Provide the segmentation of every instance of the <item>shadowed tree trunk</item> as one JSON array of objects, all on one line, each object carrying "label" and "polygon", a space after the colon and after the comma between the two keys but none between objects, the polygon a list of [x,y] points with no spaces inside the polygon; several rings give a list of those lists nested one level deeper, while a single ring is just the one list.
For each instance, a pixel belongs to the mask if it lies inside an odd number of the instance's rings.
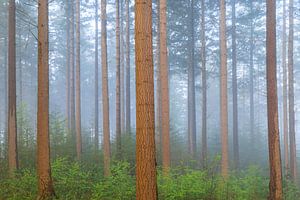
[{"label": "shadowed tree trunk", "polygon": [[130,15],[129,6],[130,0],[126,0],[126,112],[125,110],[126,115],[125,120],[126,118],[126,132],[129,133],[130,133],[131,129],[130,124],[131,126],[131,120],[130,97]]},{"label": "shadowed tree trunk", "polygon": [[70,2],[67,0],[66,3],[66,33],[67,31],[66,40],[66,130],[69,131],[70,131]]},{"label": "shadowed tree trunk", "polygon": [[52,183],[50,161],[50,153],[49,130],[49,63],[49,58],[48,21],[48,0],[39,0],[38,5],[38,70],[38,101],[37,124],[37,162],[38,184],[38,200],[45,200],[50,199],[55,196],[54,189]]},{"label": "shadowed tree trunk", "polygon": [[16,18],[15,13],[16,11],[15,0],[9,0],[9,7],[8,38],[8,68],[9,66],[8,75],[8,131],[8,163],[9,173],[12,178],[15,170],[18,169],[18,163],[17,140],[17,130],[16,107]]},{"label": "shadowed tree trunk", "polygon": [[103,114],[103,143],[104,165],[104,176],[109,176],[110,172],[110,138],[109,119],[109,106],[108,85],[108,76],[107,55],[107,29],[106,25],[107,23],[106,4],[106,0],[101,0],[101,54],[102,76],[102,82]]},{"label": "shadowed tree trunk", "polygon": [[226,7],[225,0],[220,0],[220,55],[221,62],[220,75],[220,108],[221,132],[222,153],[221,168],[221,173],[224,178],[228,178],[228,115],[227,94],[227,55],[226,34]]},{"label": "shadowed tree trunk", "polygon": [[169,116],[169,67],[168,62],[167,39],[167,1],[165,0],[160,0],[160,14],[159,12],[160,18],[160,65],[161,93],[162,107],[161,105],[162,119],[162,133],[161,131],[162,137],[162,166],[165,174],[167,174],[169,170],[170,166],[170,135],[169,130],[170,132],[169,121],[170,121]]},{"label": "shadowed tree trunk", "polygon": [[136,41],[135,45],[136,57],[136,132],[136,200],[157,200],[156,168],[155,151],[155,131],[154,100],[153,60],[152,41],[152,0],[135,0],[135,37]]},{"label": "shadowed tree trunk", "polygon": [[282,33],[283,31],[282,38],[282,59],[283,79],[283,125],[284,145],[284,168],[285,176],[289,175],[288,174],[289,166],[289,157],[288,159],[289,154],[288,145],[288,120],[287,101],[287,70],[286,51],[286,0],[283,0],[283,24]]},{"label": "shadowed tree trunk", "polygon": [[95,3],[95,28],[96,26],[95,33],[95,75],[95,101],[95,120],[94,124],[95,134],[95,151],[97,152],[99,149],[99,127],[98,123],[99,119],[99,82],[98,63],[98,45],[99,41],[98,36],[98,0],[96,0]]},{"label": "shadowed tree trunk", "polygon": [[268,133],[269,155],[270,174],[269,193],[269,200],[282,200],[282,185],[281,162],[281,157],[279,137],[278,116],[278,106],[277,91],[276,68],[276,2],[273,0],[267,0],[267,21],[266,28],[267,32],[266,36],[267,58],[266,62],[267,66],[267,98],[268,120]]}]

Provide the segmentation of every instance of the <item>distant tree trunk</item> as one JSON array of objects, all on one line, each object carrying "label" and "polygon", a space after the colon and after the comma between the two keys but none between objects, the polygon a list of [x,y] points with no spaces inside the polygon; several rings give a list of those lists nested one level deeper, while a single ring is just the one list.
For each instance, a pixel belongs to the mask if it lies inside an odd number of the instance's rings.
[{"label": "distant tree trunk", "polygon": [[101,0],[101,53],[102,75],[102,87],[103,109],[103,143],[104,165],[104,176],[109,176],[110,172],[110,138],[109,119],[109,106],[108,85],[108,76],[107,55],[107,29],[106,25],[107,23],[106,4],[106,0]]},{"label": "distant tree trunk", "polygon": [[116,0],[116,133],[117,153],[117,158],[120,159],[121,157],[121,121],[120,102],[120,89],[121,91],[120,82],[120,15],[119,10],[120,12],[119,4],[119,0]]},{"label": "distant tree trunk", "polygon": [[124,53],[124,29],[123,25],[124,18],[123,20],[124,13],[123,4],[123,0],[121,0],[120,5],[120,10],[119,8],[120,16],[119,18],[120,22],[120,84],[120,95],[121,95],[120,99],[120,103],[121,111],[120,109],[121,127],[121,133],[124,133],[125,131],[125,88],[125,84],[124,80],[125,76],[125,72]]},{"label": "distant tree trunk", "polygon": [[160,59],[160,40],[161,42],[160,35],[160,5],[160,0],[157,0],[157,25],[156,52],[156,77],[156,108],[155,106],[156,112],[155,111],[156,117],[156,147],[159,153],[160,151],[161,153],[161,143],[162,121],[162,109],[161,88],[161,79],[160,70],[161,66]]},{"label": "distant tree trunk", "polygon": [[289,102],[289,125],[290,147],[290,163],[291,175],[293,180],[296,181],[297,177],[297,168],[296,151],[295,130],[295,121],[294,100],[294,71],[293,52],[294,28],[294,15],[293,0],[289,0],[289,28],[288,49],[288,72]]},{"label": "distant tree trunk", "polygon": [[288,142],[288,120],[287,101],[287,71],[286,50],[286,0],[283,0],[283,26],[282,33],[283,31],[282,38],[282,58],[283,78],[283,124],[284,144],[284,168],[285,176],[289,175],[288,174],[289,166],[289,160],[288,155],[289,157]]},{"label": "distant tree trunk", "polygon": [[8,99],[8,161],[9,173],[12,178],[14,176],[14,172],[18,167],[18,162],[17,139],[17,130],[16,107],[16,22],[16,18],[15,13],[16,9],[15,4],[15,0],[9,0],[9,10],[8,43],[8,64],[9,68],[8,73],[8,90],[9,94]]},{"label": "distant tree trunk", "polygon": [[238,120],[238,100],[237,77],[237,64],[236,45],[236,21],[235,0],[232,0],[232,84],[233,104],[233,149],[234,165],[235,169],[239,169],[239,149]]},{"label": "distant tree trunk", "polygon": [[[75,29],[74,26],[74,0],[70,0],[71,17],[70,18],[70,77],[71,75],[70,80],[70,130],[71,136],[70,138],[72,143],[72,147],[74,147],[75,141],[75,80],[75,72],[74,55],[75,55],[74,34]],[[74,152],[73,150],[72,148],[72,152]]]},{"label": "distant tree trunk", "polygon": [[255,144],[254,124],[254,86],[253,82],[254,80],[253,76],[254,66],[253,62],[254,46],[254,33],[253,20],[254,16],[253,11],[253,3],[251,0],[250,4],[251,20],[250,30],[251,28],[250,39],[250,124],[251,144],[253,148]]},{"label": "distant tree trunk", "polygon": [[268,133],[269,155],[270,173],[269,196],[269,200],[282,200],[282,185],[281,162],[281,155],[279,137],[278,114],[277,86],[276,73],[276,5],[275,1],[271,0],[267,0],[267,23],[266,28],[267,32],[266,36],[267,48],[267,96],[268,118]]},{"label": "distant tree trunk", "polygon": [[189,32],[189,55],[188,80],[188,134],[189,148],[189,152],[191,156],[191,158],[195,159],[196,153],[196,124],[195,103],[195,89],[194,60],[194,51],[195,47],[194,36],[194,0],[190,1]]},{"label": "distant tree trunk", "polygon": [[82,149],[81,134],[81,99],[80,82],[81,84],[80,77],[80,0],[76,0],[76,145],[77,159],[80,160],[81,158]]},{"label": "distant tree trunk", "polygon": [[130,0],[126,0],[126,118],[125,116],[126,122],[126,132],[130,133],[131,129],[130,124],[131,126],[131,120],[130,97],[130,13],[129,6]]},{"label": "distant tree trunk", "polygon": [[220,107],[221,132],[222,153],[221,168],[221,173],[223,177],[227,178],[228,176],[228,115],[227,94],[227,58],[226,31],[226,7],[225,0],[220,0],[220,55],[221,59],[220,78]]},{"label": "distant tree trunk", "polygon": [[167,4],[166,0],[160,0],[160,14],[159,12],[160,18],[160,72],[161,85],[162,114],[162,166],[165,174],[167,174],[169,170],[170,166],[170,135],[169,130],[170,132],[169,121],[170,121],[169,116],[169,68],[168,61],[167,38],[167,15],[166,17],[167,9]]},{"label": "distant tree trunk", "polygon": [[38,200],[43,200],[50,199],[55,196],[54,189],[52,183],[50,161],[50,153],[49,130],[49,63],[49,56],[48,23],[48,0],[39,0],[38,3],[39,4],[38,9],[38,101],[37,124],[37,162],[38,184]]},{"label": "distant tree trunk", "polygon": [[98,36],[98,0],[95,0],[95,28],[96,26],[95,33],[95,75],[95,103],[95,120],[94,124],[95,134],[95,151],[97,152],[99,149],[99,124],[98,126],[99,120],[99,82],[98,63],[98,45],[99,41]]},{"label": "distant tree trunk", "polygon": [[206,53],[205,24],[205,0],[201,0],[201,64],[202,68],[201,70],[202,74],[201,80],[202,78],[202,165],[205,169],[207,166],[207,156],[208,152],[207,147],[207,101],[207,82],[206,78],[207,74],[206,69]]},{"label": "distant tree trunk", "polygon": [[157,194],[156,172],[155,147],[155,131],[154,100],[154,91],[153,68],[152,34],[152,0],[135,0],[135,35],[136,41],[135,45],[136,57],[136,94],[138,94],[136,97],[136,181],[136,200],[157,200]]},{"label": "distant tree trunk", "polygon": [[[5,96],[4,100],[5,116],[5,135],[4,139],[5,145],[4,149],[5,151],[5,158],[7,158],[8,136],[8,62],[7,64],[8,58],[8,53],[9,52],[5,51],[4,72],[5,76],[4,81],[4,92]],[[8,46],[7,41],[7,37],[5,37],[5,48],[6,50]],[[7,15],[6,16],[7,18]]]},{"label": "distant tree trunk", "polygon": [[70,2],[67,0],[66,3],[66,33],[67,31],[66,40],[66,128],[67,132],[70,131]]}]

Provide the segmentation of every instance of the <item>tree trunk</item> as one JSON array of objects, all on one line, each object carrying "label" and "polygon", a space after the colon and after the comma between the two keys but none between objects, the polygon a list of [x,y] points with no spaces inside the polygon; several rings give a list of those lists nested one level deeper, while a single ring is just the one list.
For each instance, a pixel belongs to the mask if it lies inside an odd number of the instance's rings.
[{"label": "tree trunk", "polygon": [[253,60],[254,60],[253,56],[254,52],[254,45],[253,40],[254,42],[254,36],[253,17],[254,17],[253,10],[253,2],[250,2],[251,21],[250,30],[251,28],[250,39],[250,89],[250,126],[251,142],[252,148],[254,148],[255,142],[254,123],[254,82],[253,74],[254,68]]},{"label": "tree trunk", "polygon": [[207,156],[208,152],[207,147],[207,91],[206,64],[206,53],[205,24],[205,0],[201,0],[201,62],[202,70],[201,68],[202,76],[201,78],[202,82],[202,165],[205,169],[207,166]]},{"label": "tree trunk", "polygon": [[289,102],[289,125],[290,147],[290,163],[291,175],[293,180],[296,181],[297,177],[297,168],[296,151],[295,130],[295,121],[294,100],[294,68],[293,55],[293,51],[294,29],[293,31],[294,25],[294,17],[293,13],[294,11],[293,4],[293,0],[289,0],[289,28],[288,49],[288,72]]},{"label": "tree trunk", "polygon": [[157,200],[157,194],[156,171],[155,148],[155,131],[154,100],[154,91],[153,68],[152,34],[152,0],[135,0],[135,35],[136,41],[135,45],[136,55],[136,94],[138,94],[136,97],[136,181],[137,179],[136,188],[136,200]]},{"label": "tree trunk", "polygon": [[236,21],[235,0],[232,0],[232,80],[233,108],[233,149],[234,165],[235,169],[239,169],[239,153],[238,124],[238,102],[237,75],[237,64],[236,45]]},{"label": "tree trunk", "polygon": [[70,2],[67,0],[66,3],[66,33],[67,31],[66,40],[66,131],[69,132],[70,130]]},{"label": "tree trunk", "polygon": [[130,0],[126,0],[126,112],[125,110],[126,115],[125,120],[126,118],[126,132],[129,133],[130,133],[131,129],[130,124],[131,126],[131,120],[130,97],[130,13],[129,6]]},{"label": "tree trunk", "polygon": [[[5,115],[5,129],[4,127],[5,133],[4,141],[5,147],[4,145],[5,154],[4,154],[6,159],[7,158],[8,138],[8,62],[7,64],[8,58],[8,53],[9,52],[5,51],[4,72],[5,76],[4,83],[4,94],[5,98],[4,99]],[[6,35],[5,40],[5,49],[7,49],[8,48],[7,37]],[[6,16],[7,18],[7,15]]]},{"label": "tree trunk", "polygon": [[98,0],[95,0],[95,28],[96,26],[95,33],[95,75],[95,100],[95,117],[94,121],[95,141],[95,151],[97,152],[99,149],[99,124],[98,126],[99,120],[99,82],[98,63],[98,45],[99,41],[98,36]]},{"label": "tree trunk", "polygon": [[82,147],[81,136],[81,99],[80,82],[81,84],[80,77],[80,0],[76,0],[76,145],[77,159],[80,160],[81,160]]},{"label": "tree trunk", "polygon": [[226,31],[226,7],[225,0],[220,0],[220,55],[221,60],[220,77],[220,108],[221,132],[222,153],[221,168],[221,173],[224,178],[228,178],[228,115],[227,94],[227,58]]},{"label": "tree trunk", "polygon": [[8,73],[8,90],[9,94],[8,99],[8,163],[9,173],[12,178],[14,176],[14,172],[18,167],[18,162],[17,139],[17,130],[16,107],[16,22],[16,18],[15,13],[16,9],[15,4],[15,0],[9,0],[9,10],[8,43],[8,64],[9,68]]},{"label": "tree trunk", "polygon": [[117,158],[120,159],[121,157],[121,121],[120,102],[120,89],[121,91],[120,82],[120,15],[119,10],[120,12],[119,4],[119,0],[116,0],[116,133],[117,153]]},{"label": "tree trunk", "polygon": [[38,184],[38,200],[50,199],[55,196],[54,189],[52,183],[50,161],[50,153],[49,130],[49,63],[49,57],[48,53],[49,51],[48,28],[48,0],[39,0],[38,13],[38,101],[37,124],[37,162]]},{"label": "tree trunk", "polygon": [[276,74],[276,5],[275,1],[271,0],[267,0],[267,23],[266,28],[267,32],[266,36],[267,48],[267,58],[266,62],[267,66],[267,97],[268,119],[268,133],[269,155],[270,173],[269,196],[270,200],[282,200],[282,185],[281,162],[280,145],[279,138],[278,115],[277,85]]},{"label": "tree trunk", "polygon": [[102,82],[103,114],[103,143],[104,165],[104,176],[109,176],[110,172],[110,138],[109,119],[109,106],[108,85],[108,76],[107,55],[107,29],[106,25],[107,23],[106,4],[106,0],[101,0],[101,54],[102,76]]},{"label": "tree trunk", "polygon": [[189,54],[188,81],[188,126],[189,152],[190,154],[192,159],[196,159],[196,123],[195,102],[195,88],[194,61],[194,51],[195,47],[194,36],[194,0],[191,0],[189,21]]},{"label": "tree trunk", "polygon": [[282,59],[283,79],[283,124],[284,144],[284,168],[285,176],[289,175],[288,174],[289,166],[289,160],[288,155],[289,157],[288,142],[288,120],[287,101],[287,72],[286,49],[286,0],[283,0],[283,28],[282,33],[283,31],[282,38]]},{"label": "tree trunk", "polygon": [[125,84],[124,80],[125,76],[125,72],[124,53],[124,29],[123,25],[124,18],[123,20],[124,13],[123,4],[123,0],[121,0],[120,5],[120,10],[119,8],[120,16],[119,18],[120,22],[120,84],[120,95],[121,95],[120,99],[120,103],[121,111],[120,109],[121,127],[121,133],[124,133],[125,131],[125,88]]},{"label": "tree trunk", "polygon": [[167,9],[167,4],[166,0],[160,0],[160,14],[159,12],[160,18],[160,70],[161,88],[162,112],[162,149],[162,166],[165,174],[167,174],[169,170],[170,166],[170,141],[169,112],[169,69],[168,62],[167,39],[167,15],[166,17]]}]

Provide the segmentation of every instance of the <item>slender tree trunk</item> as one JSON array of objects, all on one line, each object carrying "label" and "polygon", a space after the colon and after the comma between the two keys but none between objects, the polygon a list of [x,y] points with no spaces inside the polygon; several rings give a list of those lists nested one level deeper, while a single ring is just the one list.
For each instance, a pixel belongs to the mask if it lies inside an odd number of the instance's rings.
[{"label": "slender tree trunk", "polygon": [[66,39],[66,128],[67,132],[70,131],[70,2],[67,0],[66,3],[66,30],[67,34]]},{"label": "slender tree trunk", "polygon": [[116,0],[116,134],[117,152],[117,156],[119,160],[121,157],[121,120],[120,101],[120,89],[121,91],[120,82],[120,15],[119,10],[120,12],[119,4],[119,0]]},{"label": "slender tree trunk", "polygon": [[283,0],[283,28],[282,33],[283,31],[282,38],[282,58],[283,78],[283,124],[284,144],[284,168],[285,176],[289,175],[288,174],[289,166],[289,160],[288,155],[289,157],[288,142],[288,119],[287,100],[287,69],[286,52],[287,48],[286,47],[286,0]]},{"label": "slender tree trunk", "polygon": [[[8,62],[7,64],[8,58],[8,53],[9,52],[5,51],[4,72],[5,76],[4,83],[4,92],[5,96],[4,100],[5,110],[5,116],[5,135],[4,139],[5,145],[4,149],[5,151],[5,158],[7,158],[8,138]],[[8,45],[7,41],[7,37],[5,37],[5,49],[7,49]]]},{"label": "slender tree trunk", "polygon": [[267,0],[267,26],[266,24],[267,36],[266,40],[267,42],[267,95],[268,119],[268,133],[269,155],[270,173],[269,196],[270,200],[282,200],[282,185],[281,162],[281,155],[279,137],[278,114],[278,105],[276,71],[276,2],[272,0]]},{"label": "slender tree trunk", "polygon": [[126,118],[125,116],[126,122],[126,132],[129,133],[130,133],[131,129],[130,124],[131,126],[131,119],[130,98],[130,12],[129,8],[130,0],[126,0],[126,113]]},{"label": "slender tree trunk", "polygon": [[109,106],[108,85],[108,76],[107,55],[107,29],[106,25],[107,23],[106,4],[106,0],[101,0],[101,53],[102,75],[102,87],[103,109],[103,143],[104,165],[104,176],[109,176],[110,172],[110,138],[109,119]]},{"label": "slender tree trunk", "polygon": [[207,156],[208,152],[207,147],[207,91],[206,64],[206,53],[205,24],[205,0],[201,0],[201,64],[202,68],[201,73],[202,71],[202,78],[201,76],[202,82],[202,165],[205,169],[207,166]]},{"label": "slender tree trunk", "polygon": [[[74,57],[75,53],[74,36],[75,35],[74,32],[75,28],[74,27],[74,0],[70,0],[71,17],[70,18],[70,77],[70,123],[70,138],[72,143],[72,147],[76,148],[75,147],[75,102],[75,70]],[[72,151],[73,153],[73,148]]]},{"label": "slender tree trunk", "polygon": [[227,178],[228,176],[228,115],[227,94],[227,55],[226,34],[226,7],[225,0],[220,0],[220,55],[221,59],[220,78],[220,105],[221,113],[220,111],[221,129],[221,136],[222,150],[221,171],[223,177]]},{"label": "slender tree trunk", "polygon": [[167,1],[165,0],[160,0],[160,14],[159,12],[160,18],[160,70],[161,88],[162,110],[162,166],[165,174],[167,174],[169,170],[170,166],[170,135],[169,130],[170,132],[169,121],[170,121],[169,116],[169,70],[168,61],[167,38]]},{"label": "slender tree trunk", "polygon": [[189,55],[188,82],[188,122],[189,142],[189,152],[191,156],[191,158],[195,159],[196,157],[196,123],[195,102],[195,83],[194,66],[195,68],[194,61],[194,51],[195,47],[194,36],[194,0],[190,0],[190,15],[189,20],[190,18],[189,27]]},{"label": "slender tree trunk", "polygon": [[94,124],[95,136],[95,151],[97,152],[99,149],[99,124],[98,126],[99,120],[99,82],[98,63],[98,45],[99,41],[98,36],[98,0],[95,0],[95,28],[96,26],[95,33],[95,75],[95,103],[95,120]]},{"label": "slender tree trunk", "polygon": [[251,31],[250,36],[250,125],[251,143],[252,147],[254,147],[255,143],[254,123],[254,86],[253,82],[254,80],[253,76],[254,66],[253,62],[254,56],[254,42],[253,44],[254,39],[254,35],[253,18],[254,17],[253,10],[253,2],[250,3],[251,20],[250,31]]},{"label": "slender tree trunk", "polygon": [[294,68],[293,55],[293,51],[294,29],[293,31],[294,25],[294,9],[293,0],[289,0],[289,28],[288,49],[288,74],[289,100],[289,125],[290,147],[290,163],[291,175],[293,180],[296,181],[297,177],[297,168],[296,151],[295,130],[295,121],[294,100]]},{"label": "slender tree trunk", "polygon": [[125,84],[124,80],[125,76],[125,72],[124,53],[124,29],[123,25],[124,17],[123,19],[124,14],[123,3],[124,0],[120,0],[120,18],[119,16],[120,24],[120,84],[120,92],[121,98],[120,96],[121,109],[120,113],[121,121],[121,133],[124,133],[125,131],[125,88]]},{"label": "slender tree trunk", "polygon": [[50,153],[49,130],[49,63],[49,58],[48,51],[49,53],[48,26],[48,0],[39,0],[38,13],[38,101],[37,124],[37,162],[38,184],[38,200],[50,199],[55,196],[54,189],[52,183],[50,161]]},{"label": "slender tree trunk", "polygon": [[82,149],[81,134],[81,95],[80,82],[81,84],[80,77],[80,0],[76,0],[76,145],[77,159],[80,160],[81,158]]},{"label": "slender tree trunk", "polygon": [[9,16],[8,21],[9,19],[8,26],[8,65],[9,68],[8,73],[8,93],[9,91],[8,98],[8,161],[9,173],[12,178],[15,170],[18,169],[18,162],[17,139],[17,130],[16,107],[16,22],[16,18],[15,13],[16,9],[15,4],[15,0],[9,0]]},{"label": "slender tree trunk", "polygon": [[155,131],[154,100],[154,91],[153,68],[152,34],[152,0],[135,0],[135,35],[136,41],[135,45],[136,55],[136,94],[138,94],[136,97],[136,177],[137,182],[136,185],[136,200],[157,200],[157,194],[156,172],[155,147]]},{"label": "slender tree trunk", "polygon": [[238,120],[238,100],[237,77],[237,64],[236,45],[236,21],[235,0],[232,0],[232,84],[233,104],[233,149],[234,165],[235,169],[239,169],[239,149]]}]

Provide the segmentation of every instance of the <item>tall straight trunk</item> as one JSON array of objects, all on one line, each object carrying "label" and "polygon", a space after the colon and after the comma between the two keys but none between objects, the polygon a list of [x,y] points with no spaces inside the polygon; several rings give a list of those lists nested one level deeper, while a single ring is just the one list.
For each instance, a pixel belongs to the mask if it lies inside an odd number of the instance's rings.
[{"label": "tall straight trunk", "polygon": [[121,157],[121,120],[120,101],[120,92],[121,88],[120,83],[120,15],[119,0],[116,0],[116,133],[117,153],[117,158],[120,159]]},{"label": "tall straight trunk", "polygon": [[221,61],[220,76],[220,107],[221,133],[222,152],[221,169],[221,173],[223,177],[227,178],[228,176],[228,120],[227,89],[227,55],[226,34],[226,7],[225,0],[220,0],[220,57]]},{"label": "tall straight trunk", "polygon": [[74,62],[75,50],[74,40],[75,41],[74,35],[75,37],[74,30],[75,32],[74,19],[74,0],[70,0],[71,17],[70,18],[70,77],[71,75],[70,80],[70,129],[71,137],[70,137],[72,144],[72,148],[75,143],[75,80],[75,64]]},{"label": "tall straight trunk", "polygon": [[165,0],[160,0],[160,14],[159,12],[160,18],[160,72],[161,85],[162,114],[162,166],[165,174],[167,174],[169,170],[170,166],[170,135],[169,130],[170,132],[169,121],[170,121],[169,116],[169,70],[168,61],[167,38],[167,1]]},{"label": "tall straight trunk", "polygon": [[152,40],[152,0],[135,0],[135,35],[136,43],[135,43],[136,59],[136,136],[136,200],[157,200],[156,166],[155,151],[155,132],[154,99],[153,61]]},{"label": "tall straight trunk", "polygon": [[110,138],[109,119],[109,106],[108,85],[108,75],[107,54],[107,26],[106,28],[107,23],[106,4],[106,0],[101,0],[101,54],[102,76],[102,82],[103,114],[103,143],[104,165],[104,176],[109,176],[110,172]]},{"label": "tall straight trunk", "polygon": [[70,131],[70,2],[67,0],[66,3],[66,33],[67,31],[66,40],[66,128],[67,132]]},{"label": "tall straight trunk", "polygon": [[294,29],[293,31],[294,25],[294,15],[293,0],[289,0],[289,23],[288,54],[288,78],[289,108],[289,126],[290,148],[290,163],[291,175],[293,180],[296,181],[297,177],[297,168],[296,151],[295,130],[295,121],[294,100],[294,68],[293,55],[293,51]]},{"label": "tall straight trunk", "polygon": [[80,82],[81,84],[80,77],[80,0],[76,0],[76,145],[77,159],[80,160],[81,158],[82,147],[81,136],[81,95]]},{"label": "tall straight trunk", "polygon": [[50,158],[49,126],[49,56],[48,23],[48,0],[39,0],[38,3],[38,68],[38,100],[37,123],[37,162],[38,184],[38,198],[36,198],[40,200],[49,199],[55,196],[51,175]]},{"label": "tall straight trunk", "polygon": [[130,12],[129,8],[130,0],[126,0],[126,112],[125,110],[126,115],[125,120],[126,118],[126,132],[129,133],[130,133],[131,129],[130,124],[131,126],[131,111],[130,107],[131,103],[130,98]]},{"label": "tall straight trunk", "polygon": [[206,63],[206,53],[205,24],[205,0],[201,0],[201,64],[202,68],[201,69],[202,75],[201,79],[202,83],[202,158],[201,156],[202,165],[205,169],[207,166],[207,156],[208,152],[207,147],[207,92]]},{"label": "tall straight trunk", "polygon": [[[4,81],[4,100],[5,116],[4,114],[5,120],[5,129],[4,127],[5,133],[4,141],[5,147],[4,146],[5,153],[5,158],[7,158],[8,136],[8,62],[7,64],[8,58],[8,52],[6,51],[5,50],[4,71],[5,76]],[[5,37],[5,48],[6,50],[8,46],[7,41],[7,37]]]},{"label": "tall straight trunk", "polygon": [[236,45],[236,21],[235,0],[232,0],[232,81],[233,109],[233,148],[234,166],[237,170],[239,167],[239,152],[238,123],[238,100],[237,77],[237,64]]},{"label": "tall straight trunk", "polygon": [[251,20],[250,30],[251,28],[250,39],[250,89],[250,126],[251,142],[252,148],[255,144],[255,140],[254,125],[254,82],[253,84],[254,80],[253,74],[254,68],[253,60],[254,58],[254,33],[253,20],[254,16],[253,11],[253,3],[251,0],[250,4]]},{"label": "tall straight trunk", "polygon": [[196,123],[195,102],[195,87],[194,58],[194,51],[195,47],[194,36],[194,0],[190,0],[190,6],[189,27],[189,55],[188,78],[188,132],[189,148],[189,152],[191,156],[191,158],[195,159],[196,153]]},{"label": "tall straight trunk", "polygon": [[124,22],[123,24],[124,18],[123,19],[124,13],[124,8],[123,10],[124,5],[123,0],[121,0],[120,5],[120,18],[119,16],[120,24],[120,84],[120,96],[121,94],[120,100],[120,104],[121,108],[120,112],[121,122],[121,133],[124,133],[125,131],[125,81],[124,83],[125,76],[125,72],[124,53],[124,26],[123,28]]},{"label": "tall straight trunk", "polygon": [[95,140],[95,151],[97,152],[99,149],[99,109],[99,84],[98,61],[98,45],[99,41],[98,36],[98,0],[95,0],[95,28],[96,26],[95,33],[95,75],[94,73],[95,79],[95,97],[94,101],[95,105],[95,118],[94,124],[95,136],[94,134]]},{"label": "tall straight trunk", "polygon": [[8,75],[8,131],[8,161],[9,173],[12,178],[15,170],[18,169],[18,162],[17,139],[17,130],[16,107],[16,21],[15,10],[16,12],[15,0],[9,0],[9,6],[8,29],[8,68],[9,66]]},{"label": "tall straight trunk", "polygon": [[160,0],[157,0],[157,27],[156,54],[156,62],[157,60],[156,67],[156,108],[155,106],[156,112],[155,111],[156,117],[156,145],[158,152],[161,152],[161,142],[162,122],[162,109],[161,88],[161,81],[160,70],[161,66],[160,59],[160,40],[161,42],[160,35],[160,5]]},{"label": "tall straight trunk", "polygon": [[269,200],[279,200],[283,199],[282,194],[281,154],[280,147],[279,137],[278,114],[278,105],[276,71],[276,5],[275,1],[271,0],[267,0],[267,15],[266,22],[267,20],[266,28],[267,32],[266,36],[267,58],[266,62],[267,66],[267,98],[268,120],[268,133],[269,155],[270,174],[269,195]]},{"label": "tall straight trunk", "polygon": [[285,176],[289,175],[288,174],[289,165],[289,161],[288,138],[288,119],[287,100],[287,69],[286,52],[287,48],[286,47],[286,0],[283,0],[283,24],[282,33],[283,31],[282,38],[282,59],[283,79],[283,125],[284,145],[284,168]]}]

